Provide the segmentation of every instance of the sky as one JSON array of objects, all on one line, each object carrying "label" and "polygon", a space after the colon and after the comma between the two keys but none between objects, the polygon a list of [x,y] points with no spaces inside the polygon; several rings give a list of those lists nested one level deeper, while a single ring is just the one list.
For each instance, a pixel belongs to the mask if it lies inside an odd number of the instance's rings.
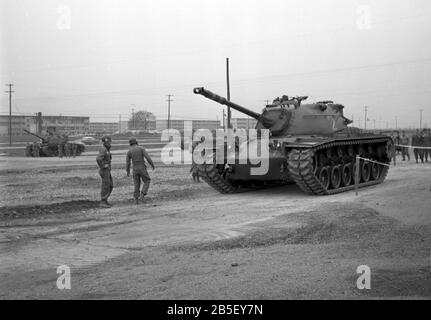
[{"label": "sky", "polygon": [[[284,94],[292,96],[307,95],[310,101],[333,100],[346,106],[344,115],[355,120],[355,125],[364,127],[364,106],[368,106],[368,128],[403,127],[419,126],[420,110],[423,109],[423,125],[431,126],[431,2],[427,0],[264,0],[60,0],[0,0],[0,84],[14,83],[13,112],[17,114],[33,114],[39,111],[51,115],[89,115],[92,121],[118,121],[120,115],[125,121],[133,109],[153,112],[160,119],[167,119],[167,94],[173,94],[172,117],[179,119],[222,119],[222,107],[193,93],[193,87],[202,86],[221,95],[226,95],[225,57],[230,57],[231,100],[259,113],[266,102]],[[5,92],[0,98],[0,113],[8,112],[8,97]],[[233,117],[242,117],[238,112]]]}]

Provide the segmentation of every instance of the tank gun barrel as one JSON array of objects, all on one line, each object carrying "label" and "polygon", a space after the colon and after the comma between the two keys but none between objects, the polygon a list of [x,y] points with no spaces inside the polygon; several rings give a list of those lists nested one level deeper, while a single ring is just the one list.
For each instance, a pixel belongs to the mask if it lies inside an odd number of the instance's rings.
[{"label": "tank gun barrel", "polygon": [[28,134],[36,137],[40,139],[45,141],[46,140],[42,137],[27,130],[23,130],[24,132]]},{"label": "tank gun barrel", "polygon": [[225,105],[232,108],[253,118],[257,120],[259,120],[260,116],[261,115],[257,113],[250,110],[239,105],[229,101],[225,98],[218,95],[210,91],[203,88],[204,87],[200,87],[193,90],[195,94],[199,94],[203,96],[220,104]]}]

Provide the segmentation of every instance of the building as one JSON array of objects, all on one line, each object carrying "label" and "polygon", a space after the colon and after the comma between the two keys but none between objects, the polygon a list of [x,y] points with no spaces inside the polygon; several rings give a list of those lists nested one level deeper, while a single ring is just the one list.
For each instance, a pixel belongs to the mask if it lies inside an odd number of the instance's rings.
[{"label": "building", "polygon": [[[56,116],[42,116],[42,122],[40,126],[41,129],[59,133],[64,133],[69,135],[86,134],[89,129],[89,125],[90,121],[89,117],[78,117]],[[12,115],[12,136],[21,136],[26,134],[23,130],[27,130],[34,133],[38,132],[38,116],[22,115]],[[9,115],[0,115],[0,136],[9,136]]]},{"label": "building", "polygon": [[[21,136],[25,134],[24,129],[32,132],[36,132],[36,117],[26,116],[18,116],[12,115],[12,136]],[[0,115],[0,136],[9,136],[9,120],[10,122],[9,116]]]},{"label": "building", "polygon": [[42,129],[64,134],[71,135],[87,134],[89,130],[90,118],[88,117],[63,116],[48,116],[42,115]]},{"label": "building", "polygon": [[111,134],[115,133],[119,131],[119,123],[117,122],[90,122],[89,127],[88,134],[93,135],[100,135]]},{"label": "building", "polygon": [[[181,131],[186,130],[195,130],[202,129],[215,130],[220,128],[220,122],[216,120],[170,120],[170,128]],[[156,131],[162,131],[168,129],[168,120],[156,120]]]},{"label": "building", "polygon": [[231,119],[231,124],[233,128],[238,129],[253,129],[255,128],[257,124],[257,120],[252,118],[233,118],[235,119]]}]

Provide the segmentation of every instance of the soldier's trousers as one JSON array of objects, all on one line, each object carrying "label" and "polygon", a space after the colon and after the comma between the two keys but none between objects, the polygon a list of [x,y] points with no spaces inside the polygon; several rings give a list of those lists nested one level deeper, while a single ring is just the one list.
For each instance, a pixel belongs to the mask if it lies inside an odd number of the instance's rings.
[{"label": "soldier's trousers", "polygon": [[[146,168],[144,167],[139,167],[137,168],[133,168],[134,190],[134,197],[135,199],[139,199],[141,193],[143,196],[147,195],[150,186],[151,180],[151,179]],[[142,180],[143,184],[142,190],[140,190]]]},{"label": "soldier's trousers", "polygon": [[419,149],[415,148],[414,150],[414,154],[416,162],[419,162],[419,157],[420,159],[423,164],[424,160],[424,154],[422,149]]},{"label": "soldier's trousers", "polygon": [[63,158],[64,154],[64,145],[58,145],[58,154],[60,158]]},{"label": "soldier's trousers", "polygon": [[101,169],[100,168],[99,173],[102,179],[101,190],[101,197],[102,201],[107,201],[113,190],[113,181],[110,169]]},{"label": "soldier's trousers", "polygon": [[409,149],[405,147],[402,147],[401,152],[402,154],[403,160],[404,162],[406,155],[407,157],[410,162],[410,158]]}]

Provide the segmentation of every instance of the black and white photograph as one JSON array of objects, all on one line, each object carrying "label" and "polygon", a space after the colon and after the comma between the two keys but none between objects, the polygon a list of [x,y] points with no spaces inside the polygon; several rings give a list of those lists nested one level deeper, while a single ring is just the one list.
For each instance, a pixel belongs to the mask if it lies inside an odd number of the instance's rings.
[{"label": "black and white photograph", "polygon": [[269,301],[319,300],[430,300],[431,296],[431,1],[419,0],[0,0],[0,139],[0,300],[102,300],[165,301],[153,318],[178,319],[222,316],[243,319],[269,315]]}]

